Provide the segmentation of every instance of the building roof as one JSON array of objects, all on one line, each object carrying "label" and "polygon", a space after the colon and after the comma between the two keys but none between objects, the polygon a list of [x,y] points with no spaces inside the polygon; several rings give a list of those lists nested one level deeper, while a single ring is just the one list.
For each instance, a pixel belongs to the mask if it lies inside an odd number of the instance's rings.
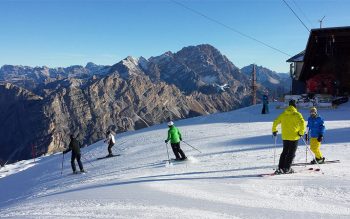
[{"label": "building roof", "polygon": [[285,61],[288,62],[303,62],[305,53],[305,50],[303,50],[303,51],[292,57]]},{"label": "building roof", "polygon": [[328,74],[332,73],[332,74],[348,71],[348,69],[342,69],[342,63],[348,62],[350,55],[350,27],[333,27],[331,28],[312,29],[310,33],[305,52],[303,59],[304,63],[298,80],[305,81],[314,76],[314,75],[327,73]]}]

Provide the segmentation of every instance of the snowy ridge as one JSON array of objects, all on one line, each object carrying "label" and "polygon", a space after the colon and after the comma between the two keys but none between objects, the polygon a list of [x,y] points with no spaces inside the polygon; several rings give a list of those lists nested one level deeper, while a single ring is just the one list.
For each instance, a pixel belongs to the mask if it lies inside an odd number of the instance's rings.
[{"label": "snowy ridge", "polygon": [[[347,159],[350,153],[350,114],[350,103],[333,110],[320,108],[319,113],[325,120],[326,130],[325,141],[320,148],[327,160],[340,159],[341,163],[321,165],[324,175],[319,172],[304,171],[308,168],[300,165],[293,167],[299,173],[269,177],[258,177],[259,174],[272,172],[278,161],[282,143],[279,134],[277,143],[275,165],[274,164],[274,146],[271,134],[272,121],[282,110],[276,109],[274,104],[270,104],[270,114],[261,115],[261,105],[241,109],[234,111],[193,118],[175,122],[176,126],[181,129],[184,140],[201,151],[202,154],[183,143],[181,147],[189,158],[189,161],[175,163],[169,166],[163,161],[167,159],[166,146],[164,142],[167,132],[166,124],[118,135],[113,150],[122,156],[100,160],[95,160],[107,154],[107,146],[101,141],[82,149],[83,156],[82,161],[88,174],[71,175],[70,154],[65,155],[62,175],[61,176],[62,153],[40,158],[36,162],[28,161],[6,166],[0,169],[0,205],[1,217],[28,218],[247,218],[350,218],[350,163]],[[294,162],[305,162],[305,145],[300,141]],[[307,110],[301,110],[306,120]],[[170,158],[174,157],[169,147]],[[309,153],[308,161],[312,160]]]}]

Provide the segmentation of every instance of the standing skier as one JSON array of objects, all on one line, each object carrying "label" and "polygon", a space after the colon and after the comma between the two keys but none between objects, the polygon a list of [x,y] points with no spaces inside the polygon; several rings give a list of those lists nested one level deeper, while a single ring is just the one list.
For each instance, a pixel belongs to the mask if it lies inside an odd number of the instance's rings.
[{"label": "standing skier", "polygon": [[305,122],[301,114],[296,110],[296,104],[294,100],[290,100],[289,105],[284,112],[279,115],[273,122],[272,130],[273,136],[277,136],[277,126],[281,123],[283,145],[283,149],[282,153],[280,157],[278,168],[275,172],[275,174],[291,173],[295,172],[291,169],[291,165],[295,155],[300,137],[304,135],[305,131]]},{"label": "standing skier", "polygon": [[266,95],[267,94],[263,95],[262,103],[263,102],[262,114],[268,114],[269,112],[269,108],[268,103],[269,105],[268,96]]},{"label": "standing skier", "polygon": [[111,131],[109,129],[106,133],[106,140],[103,142],[108,143],[108,153],[107,157],[111,157],[113,156],[112,149],[110,149],[114,146],[115,142],[115,138]]},{"label": "standing skier", "polygon": [[[173,122],[171,120],[168,124],[169,129],[168,132],[168,136],[164,143],[168,143],[169,139],[170,140],[171,146],[173,151],[176,158],[176,160],[184,160],[188,158],[186,156],[180,147],[180,141],[182,141],[181,133],[180,133],[179,129],[175,127]],[[181,154],[181,158],[180,156]]]},{"label": "standing skier", "polygon": [[85,172],[83,168],[83,166],[81,160],[81,154],[80,150],[79,143],[74,137],[73,135],[70,135],[70,141],[69,146],[67,150],[63,151],[63,154],[65,154],[69,152],[70,151],[72,151],[71,160],[71,166],[74,174],[77,174],[75,163],[75,159],[77,160],[80,170],[81,173]]},{"label": "standing skier", "polygon": [[308,122],[307,126],[309,135],[305,133],[306,142],[309,138],[310,140],[310,147],[312,151],[315,155],[316,161],[315,159],[310,162],[313,164],[319,163],[324,163],[325,159],[322,155],[321,151],[320,150],[321,143],[323,139],[324,132],[325,130],[324,121],[317,113],[317,109],[313,106],[310,110],[310,117],[308,118]]}]

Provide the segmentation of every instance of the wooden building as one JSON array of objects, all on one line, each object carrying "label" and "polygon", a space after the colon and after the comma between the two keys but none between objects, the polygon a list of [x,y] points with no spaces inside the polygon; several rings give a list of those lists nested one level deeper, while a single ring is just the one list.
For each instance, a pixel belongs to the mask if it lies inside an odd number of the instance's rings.
[{"label": "wooden building", "polygon": [[286,61],[291,63],[291,76],[293,80],[292,85],[292,94],[330,94],[334,96],[348,96],[350,92],[350,27],[335,27],[331,28],[312,29],[310,33],[305,51],[301,52]]}]

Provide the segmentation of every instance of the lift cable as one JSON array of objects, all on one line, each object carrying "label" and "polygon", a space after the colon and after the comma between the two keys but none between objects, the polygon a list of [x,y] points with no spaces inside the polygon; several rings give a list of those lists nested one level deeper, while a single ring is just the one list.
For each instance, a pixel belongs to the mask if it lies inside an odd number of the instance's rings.
[{"label": "lift cable", "polygon": [[299,20],[308,31],[309,33],[310,31],[309,29],[305,24],[299,17],[295,12],[289,5],[285,0],[282,0],[293,13]]},{"label": "lift cable", "polygon": [[311,27],[313,26],[312,22],[310,20],[299,5],[297,4],[295,0],[292,0],[294,4],[302,14],[306,20],[307,20]]},{"label": "lift cable", "polygon": [[169,0],[172,2],[198,15],[203,17],[208,20],[226,28],[244,37],[259,43],[269,48],[279,52],[287,56],[291,57],[291,55],[264,42],[246,34],[239,31],[221,22],[206,15],[198,11],[183,4],[175,0]]}]

